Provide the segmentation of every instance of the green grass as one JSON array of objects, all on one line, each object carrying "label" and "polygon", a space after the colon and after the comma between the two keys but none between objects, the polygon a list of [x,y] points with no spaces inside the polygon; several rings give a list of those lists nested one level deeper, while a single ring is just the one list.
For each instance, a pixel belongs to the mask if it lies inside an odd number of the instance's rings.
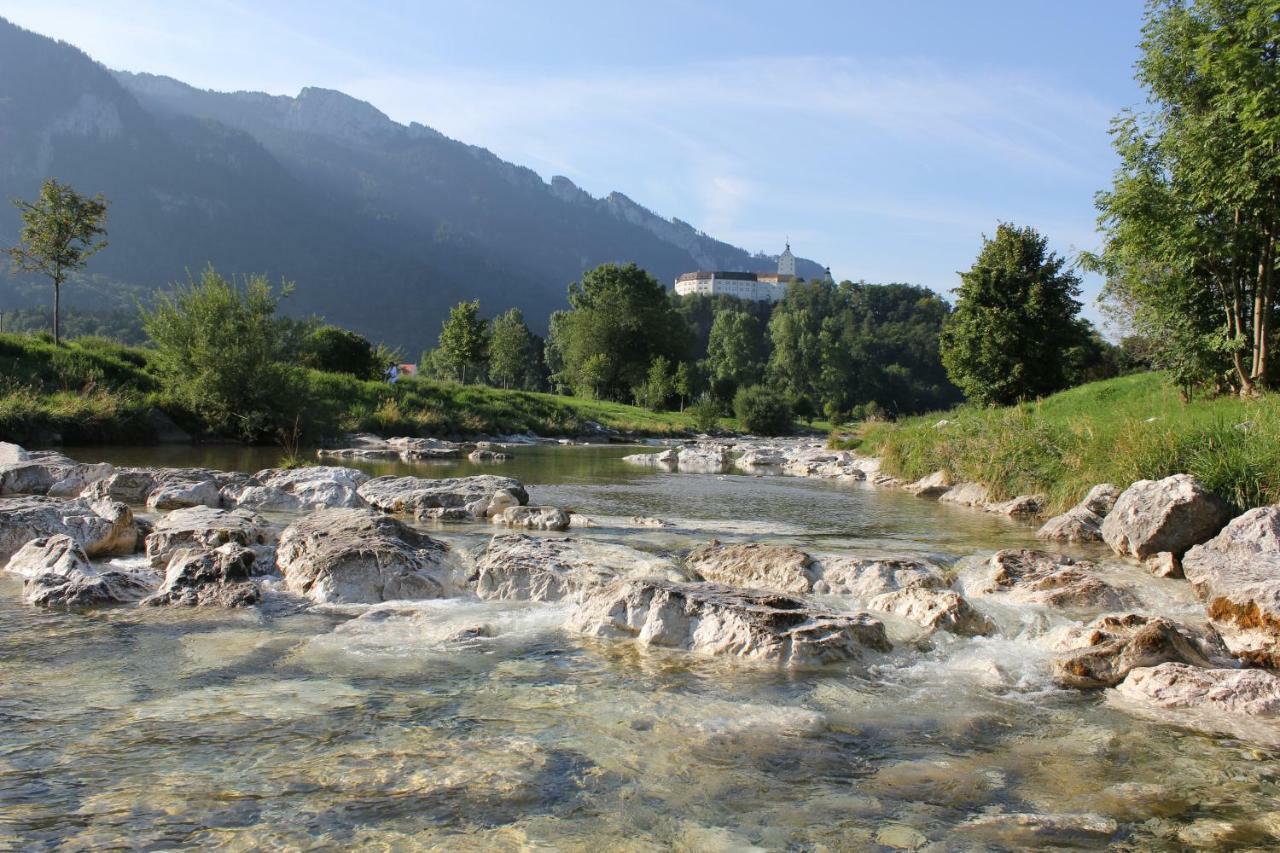
[{"label": "green grass", "polygon": [[1052,509],[1060,510],[1078,501],[1095,484],[1108,481],[1123,487],[1136,480],[1161,478],[1176,473],[1191,473],[1239,510],[1280,502],[1280,394],[1269,394],[1257,399],[1222,397],[1183,403],[1162,373],[1145,373],[1085,385],[1024,405],[986,409],[968,406],[891,423],[864,424],[859,430],[860,451],[881,457],[886,472],[910,481],[942,468],[957,480],[984,483],[995,500],[1033,492],[1048,495]]}]

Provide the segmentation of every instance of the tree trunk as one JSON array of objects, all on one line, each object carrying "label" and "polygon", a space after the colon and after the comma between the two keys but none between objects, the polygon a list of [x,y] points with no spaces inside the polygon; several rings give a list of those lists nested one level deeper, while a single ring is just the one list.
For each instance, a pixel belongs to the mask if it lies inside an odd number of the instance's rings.
[{"label": "tree trunk", "polygon": [[53,333],[55,346],[60,345],[60,286],[61,282],[59,278],[55,277],[54,281],[53,322]]},{"label": "tree trunk", "polygon": [[1255,294],[1254,315],[1253,368],[1250,376],[1259,387],[1265,388],[1267,384],[1267,372],[1269,357],[1269,341],[1272,316],[1275,236],[1274,229],[1269,228],[1264,250],[1264,255],[1260,263],[1259,278]]}]

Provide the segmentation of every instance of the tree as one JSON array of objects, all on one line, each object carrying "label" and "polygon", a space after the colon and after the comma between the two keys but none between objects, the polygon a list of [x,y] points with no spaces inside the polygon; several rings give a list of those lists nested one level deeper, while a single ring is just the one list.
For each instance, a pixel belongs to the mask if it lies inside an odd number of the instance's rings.
[{"label": "tree", "polygon": [[941,358],[951,379],[973,401],[985,404],[1005,404],[1023,399],[1045,395],[1066,387],[1068,376],[1065,353],[1086,341],[1089,327],[1079,320],[1079,278],[1065,267],[1065,260],[1048,250],[1048,240],[1032,228],[1001,223],[993,239],[984,238],[982,248],[972,268],[961,275],[956,308],[943,325],[940,342]]},{"label": "tree", "polygon": [[778,392],[763,386],[753,386],[740,389],[734,398],[734,412],[744,428],[753,433],[769,436],[783,435],[791,433],[793,412],[788,400]]},{"label": "tree", "polygon": [[686,360],[690,341],[689,328],[674,307],[665,286],[634,264],[623,266],[604,264],[589,271],[569,289],[570,310],[552,317],[551,334],[556,361],[562,363],[557,376],[577,393],[618,400],[646,383],[648,370],[655,356],[663,356],[673,363]]},{"label": "tree", "polygon": [[694,389],[695,376],[688,362],[681,361],[677,366],[674,374],[672,387],[673,391],[679,398],[679,411],[684,412],[686,401],[692,396]]},{"label": "tree", "polygon": [[477,378],[482,373],[487,355],[488,339],[488,322],[479,316],[479,300],[459,303],[452,308],[448,317],[443,324],[438,340],[440,360],[453,377],[464,384],[468,383],[468,377]]},{"label": "tree", "polygon": [[162,380],[165,395],[182,408],[198,415],[215,432],[252,441],[273,437],[281,430],[292,427],[306,408],[298,367],[293,364],[303,348],[307,324],[277,315],[278,303],[293,289],[287,282],[277,294],[264,276],[249,276],[241,287],[221,276],[210,265],[197,280],[158,296],[152,310],[143,312],[143,326],[157,348],[153,362]]},{"label": "tree", "polygon": [[1148,92],[1149,111],[1121,113],[1113,124],[1113,140],[1122,161],[1110,190],[1098,194],[1097,205],[1106,239],[1102,255],[1086,257],[1088,264],[1107,275],[1106,299],[1127,306],[1137,329],[1155,345],[1154,363],[1173,369],[1180,385],[1226,382],[1244,395],[1266,386],[1273,379],[1273,321],[1277,298],[1274,273],[1280,218],[1280,17],[1272,0],[1153,0],[1148,7],[1136,77]]},{"label": "tree", "polygon": [[528,388],[536,379],[538,354],[535,345],[535,338],[528,328],[519,309],[512,308],[493,320],[490,329],[489,354],[489,379],[505,388]]},{"label": "tree", "polygon": [[55,344],[60,343],[61,326],[60,305],[60,290],[69,273],[84,268],[89,257],[107,246],[105,225],[107,202],[101,194],[90,198],[82,196],[69,186],[50,178],[43,183],[39,196],[34,203],[18,199],[13,202],[20,212],[23,223],[18,245],[5,250],[19,270],[43,274],[53,283],[53,331]]},{"label": "tree", "polygon": [[731,399],[740,386],[758,384],[763,377],[765,354],[763,329],[757,319],[744,311],[730,309],[717,312],[712,322],[708,339],[706,366],[711,381],[723,399]]},{"label": "tree", "polygon": [[304,343],[302,361],[306,365],[322,371],[350,374],[361,379],[383,379],[390,364],[389,354],[374,345],[366,338],[352,331],[331,325],[323,325],[312,330]]},{"label": "tree", "polygon": [[665,408],[667,402],[674,392],[674,375],[672,371],[670,360],[662,355],[655,357],[651,363],[644,389],[645,405],[652,410],[659,411]]}]

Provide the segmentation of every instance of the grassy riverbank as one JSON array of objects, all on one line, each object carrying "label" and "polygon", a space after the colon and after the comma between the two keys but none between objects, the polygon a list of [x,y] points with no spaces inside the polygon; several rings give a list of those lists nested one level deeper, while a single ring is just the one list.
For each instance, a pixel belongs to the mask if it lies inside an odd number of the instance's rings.
[{"label": "grassy riverbank", "polygon": [[[87,337],[56,346],[42,336],[0,334],[0,440],[39,445],[58,438],[66,444],[122,443],[143,444],[157,439],[156,412],[162,412],[193,435],[206,431],[197,417],[167,398],[153,367],[151,351]],[[418,379],[402,380],[394,385],[358,379],[350,375],[298,368],[305,395],[305,424],[311,439],[348,431],[371,431],[389,435],[437,436],[512,433],[530,430],[546,436],[579,435],[590,431],[589,423],[640,435],[671,435],[694,431],[692,416],[676,412],[659,412],[610,402]]]},{"label": "grassy riverbank", "polygon": [[1078,501],[1094,483],[1112,482],[1122,486],[1139,479],[1158,478],[1181,472],[1193,474],[1238,509],[1280,502],[1280,393],[1253,400],[1224,397],[1183,403],[1162,374],[1144,373],[1083,385],[1033,403],[1001,408],[964,407],[896,422],[863,425],[859,450],[881,457],[886,471],[908,481],[945,468],[959,481],[983,482],[997,499],[1036,492],[1048,495],[1055,510]]}]

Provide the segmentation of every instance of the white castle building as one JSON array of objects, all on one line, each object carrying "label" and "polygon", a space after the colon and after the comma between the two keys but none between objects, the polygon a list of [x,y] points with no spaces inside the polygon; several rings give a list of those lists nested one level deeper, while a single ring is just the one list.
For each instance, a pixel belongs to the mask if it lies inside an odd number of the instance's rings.
[{"label": "white castle building", "polygon": [[788,284],[804,280],[795,274],[795,258],[790,249],[789,241],[779,258],[777,274],[727,271],[700,271],[682,274],[675,280],[675,292],[681,296],[700,295],[726,295],[748,300],[777,302],[783,298]]}]

